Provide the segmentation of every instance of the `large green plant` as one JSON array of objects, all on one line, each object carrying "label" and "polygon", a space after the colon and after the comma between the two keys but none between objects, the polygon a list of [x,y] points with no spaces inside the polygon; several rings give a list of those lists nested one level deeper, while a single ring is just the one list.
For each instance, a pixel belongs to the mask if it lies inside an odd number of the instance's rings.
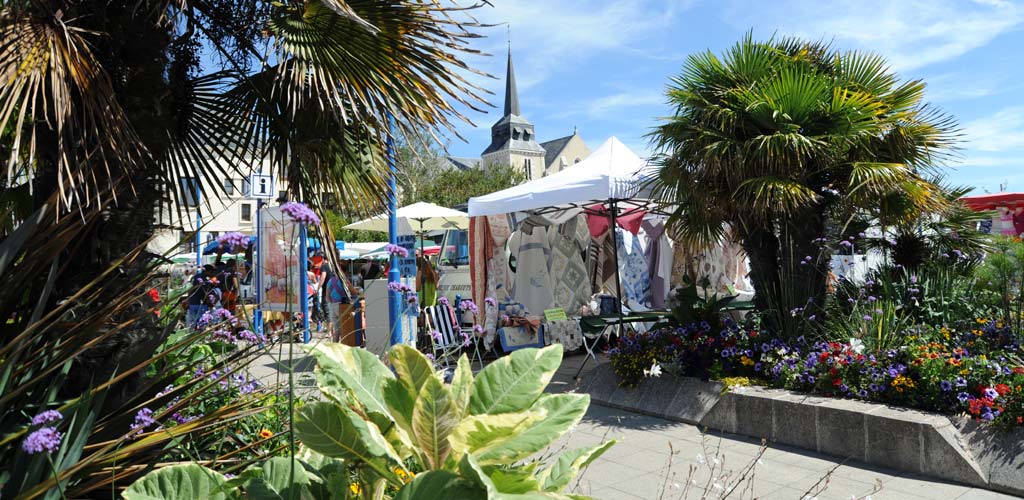
[{"label": "large green plant", "polygon": [[609,448],[613,442],[561,453],[549,464],[530,458],[550,446],[582,418],[590,401],[586,394],[544,394],[544,390],[562,360],[561,346],[520,350],[489,365],[474,377],[465,355],[459,361],[449,384],[445,382],[426,357],[411,347],[397,346],[389,352],[390,369],[368,351],[337,344],[314,346],[311,351],[318,361],[317,380],[325,401],[307,406],[298,411],[294,431],[305,447],[293,460],[281,457],[248,469],[232,480],[198,465],[179,465],[156,471],[134,483],[123,495],[128,499],[183,499],[199,493],[209,498],[290,498],[497,499],[584,498],[561,493],[579,471]]},{"label": "large green plant", "polygon": [[[900,82],[882,57],[872,54],[836,51],[824,44],[795,39],[755,41],[749,35],[719,58],[707,51],[689,56],[680,75],[671,81],[666,95],[674,114],[652,133],[660,152],[654,160],[658,170],[654,183],[658,196],[675,207],[669,225],[674,235],[689,245],[704,246],[717,243],[731,227],[749,258],[758,307],[783,318],[796,308],[818,308],[823,304],[831,255],[819,253],[818,243],[838,230],[851,214],[877,204],[886,194],[901,193],[916,207],[936,207],[947,203],[935,185],[921,176],[947,149],[953,137],[952,121],[923,103],[925,84],[921,81]],[[807,256],[819,257],[801,265]]]}]

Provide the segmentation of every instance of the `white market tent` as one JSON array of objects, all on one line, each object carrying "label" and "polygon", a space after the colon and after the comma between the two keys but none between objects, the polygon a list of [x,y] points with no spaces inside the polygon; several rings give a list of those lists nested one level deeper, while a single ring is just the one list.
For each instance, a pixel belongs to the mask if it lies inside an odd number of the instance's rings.
[{"label": "white market tent", "polygon": [[649,200],[649,190],[645,188],[645,173],[646,163],[617,138],[613,136],[606,141],[584,160],[554,174],[497,192],[469,199],[468,212],[471,217],[519,212],[546,212],[577,208],[581,209],[592,204],[613,202],[628,206]]}]

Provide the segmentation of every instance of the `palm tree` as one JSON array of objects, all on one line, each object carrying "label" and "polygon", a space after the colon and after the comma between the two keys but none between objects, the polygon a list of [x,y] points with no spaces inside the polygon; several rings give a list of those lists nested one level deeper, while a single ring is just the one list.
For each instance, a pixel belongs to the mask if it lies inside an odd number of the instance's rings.
[{"label": "palm tree", "polygon": [[[24,414],[70,401],[98,401],[76,425],[117,419],[116,409],[147,401],[160,387],[124,387],[127,375],[143,373],[151,353],[169,332],[146,319],[150,305],[138,301],[152,279],[152,258],[143,252],[167,203],[183,199],[176,182],[185,177],[206,179],[205,186],[221,186],[214,179],[248,174],[257,163],[289,182],[290,197],[318,207],[322,198],[312,193],[331,193],[352,213],[372,213],[381,208],[387,194],[385,152],[388,137],[425,129],[434,135],[450,130],[455,120],[465,120],[455,106],[477,109],[484,103],[462,57],[476,52],[467,45],[477,35],[470,8],[435,1],[319,0],[9,0],[0,9],[0,189],[0,276],[5,277],[0,294],[0,435],[0,483],[5,483],[4,497],[43,495],[53,484],[37,483],[47,476],[20,474],[13,482],[6,464],[19,462],[17,437],[24,433]],[[74,494],[107,490],[111,464],[131,469],[124,456],[110,453],[108,433],[95,439],[85,426],[76,433],[75,449],[55,464]],[[98,363],[85,365],[87,351],[105,348]],[[165,439],[144,459],[159,462]]]},{"label": "palm tree", "polygon": [[[902,193],[916,208],[936,208],[947,203],[938,188],[921,176],[950,153],[955,128],[951,119],[923,103],[924,82],[900,82],[879,55],[835,51],[823,44],[789,38],[756,43],[749,34],[720,58],[709,52],[689,56],[680,75],[672,79],[666,94],[674,113],[650,134],[661,154],[656,155],[657,174],[653,184],[672,211],[670,228],[678,239],[697,248],[714,244],[730,231],[746,251],[751,263],[751,278],[757,293],[756,304],[761,310],[774,312],[778,329],[793,308],[819,308],[824,297],[831,256],[829,248],[820,248],[822,239],[836,236],[851,216],[891,193]],[[808,256],[816,257],[808,264],[800,264]]]}]

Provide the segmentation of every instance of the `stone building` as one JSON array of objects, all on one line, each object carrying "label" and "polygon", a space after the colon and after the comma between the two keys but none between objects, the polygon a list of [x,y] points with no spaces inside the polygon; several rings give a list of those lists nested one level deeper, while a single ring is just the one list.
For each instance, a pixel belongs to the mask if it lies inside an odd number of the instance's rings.
[{"label": "stone building", "polygon": [[449,164],[454,168],[463,169],[492,165],[509,165],[523,169],[527,180],[542,177],[558,171],[587,157],[591,153],[575,128],[571,135],[541,143],[537,141],[534,125],[521,113],[511,51],[509,51],[508,58],[503,115],[491,128],[491,142],[478,159],[459,157],[448,157]]}]

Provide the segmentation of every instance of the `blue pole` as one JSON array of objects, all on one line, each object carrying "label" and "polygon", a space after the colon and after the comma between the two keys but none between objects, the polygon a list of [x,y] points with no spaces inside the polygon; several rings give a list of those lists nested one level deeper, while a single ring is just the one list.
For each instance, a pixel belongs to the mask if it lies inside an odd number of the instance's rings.
[{"label": "blue pole", "polygon": [[303,320],[303,343],[310,343],[309,317],[309,299],[307,291],[308,287],[307,260],[307,232],[304,224],[300,226],[300,260],[299,264],[300,270],[300,287],[301,309]]},{"label": "blue pole", "polygon": [[[397,244],[397,210],[396,187],[397,166],[395,160],[393,138],[389,133],[386,145],[387,160],[390,172],[388,180],[388,207],[389,217],[388,222],[389,242],[392,246]],[[403,343],[403,339],[399,303],[401,299],[398,292],[389,290],[388,295],[388,302],[390,325],[390,345],[395,345]],[[389,255],[390,266],[387,279],[389,284],[400,282],[400,272],[398,266],[398,260],[396,255]]]},{"label": "blue pole", "polygon": [[197,268],[202,269],[202,260],[201,217],[201,190],[198,177],[196,180],[196,191],[195,193],[196,209],[196,262]]},{"label": "blue pole", "polygon": [[253,321],[257,336],[262,337],[263,333],[262,306],[262,255],[260,239],[262,222],[261,218],[262,200],[257,201],[256,230],[256,255],[253,261],[253,269],[250,271],[255,273],[255,292],[253,296],[256,304],[255,308]]}]

